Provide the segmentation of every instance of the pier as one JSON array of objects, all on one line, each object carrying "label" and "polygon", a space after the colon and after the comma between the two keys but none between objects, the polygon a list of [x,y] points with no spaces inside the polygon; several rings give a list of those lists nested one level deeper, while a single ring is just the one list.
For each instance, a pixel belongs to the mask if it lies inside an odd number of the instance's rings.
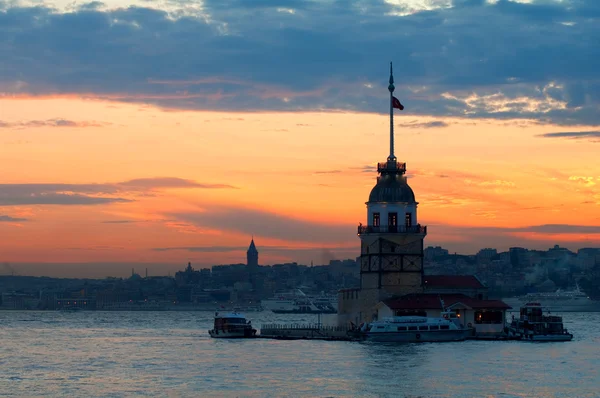
[{"label": "pier", "polygon": [[[346,327],[336,326],[324,326],[316,324],[266,324],[261,326],[260,333],[254,337],[258,338],[286,340],[316,340],[339,341],[358,341],[362,339],[353,336],[352,330]],[[489,335],[483,334],[473,334],[465,338],[465,341],[472,340],[499,341],[505,341],[520,340],[520,338],[514,337],[504,334]]]},{"label": "pier", "polygon": [[289,325],[283,324],[263,324],[260,329],[260,334],[256,337],[263,338],[294,340],[318,340],[341,341],[349,341],[356,340],[347,333],[351,330],[347,327],[335,326],[324,326],[316,324],[293,324]]}]

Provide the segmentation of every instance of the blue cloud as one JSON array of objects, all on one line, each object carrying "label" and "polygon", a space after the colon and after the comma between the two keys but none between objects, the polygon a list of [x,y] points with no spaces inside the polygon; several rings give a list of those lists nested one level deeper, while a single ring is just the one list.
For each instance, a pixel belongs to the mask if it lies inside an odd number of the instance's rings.
[{"label": "blue cloud", "polygon": [[594,140],[600,138],[600,131],[587,131],[583,132],[559,132],[545,133],[537,136],[539,137],[550,138],[558,138],[579,139],[583,139]]},{"label": "blue cloud", "polygon": [[28,221],[28,219],[24,218],[19,218],[13,217],[6,215],[0,215],[0,222],[21,222]]},{"label": "blue cloud", "polygon": [[37,205],[88,205],[132,202],[132,199],[105,196],[118,194],[149,195],[157,190],[166,189],[181,189],[185,188],[194,189],[236,189],[236,187],[224,184],[200,183],[192,180],[170,177],[156,177],[152,178],[140,178],[116,183],[84,184],[40,183],[18,184],[0,184],[0,206]]},{"label": "blue cloud", "polygon": [[14,7],[0,1],[0,48],[5,55],[0,73],[0,91],[11,94],[77,93],[123,101],[150,103],[175,109],[248,110],[318,110],[337,109],[384,113],[387,108],[387,62],[394,59],[398,94],[409,113],[419,115],[506,118],[531,118],[563,124],[600,124],[600,47],[596,43],[600,33],[600,2],[589,0],[554,2],[535,0],[529,4],[500,0],[494,4],[479,0],[455,0],[452,7],[414,12],[408,5],[394,6],[380,0],[343,1],[257,0],[204,0],[202,10],[192,14],[185,2],[172,1],[169,11],[156,9],[157,3],[149,2],[148,8],[134,7],[109,10],[95,3],[64,13],[48,7]]}]

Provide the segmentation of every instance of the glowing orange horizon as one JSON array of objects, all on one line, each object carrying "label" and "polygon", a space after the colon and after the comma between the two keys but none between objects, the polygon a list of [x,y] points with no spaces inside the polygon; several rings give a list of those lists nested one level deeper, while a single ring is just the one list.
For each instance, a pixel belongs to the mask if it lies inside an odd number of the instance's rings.
[{"label": "glowing orange horizon", "polygon": [[[365,202],[375,181],[374,165],[388,156],[388,116],[365,113],[333,112],[254,112],[164,111],[154,106],[84,98],[80,95],[63,94],[44,97],[0,97],[5,124],[61,119],[82,124],[0,129],[0,136],[6,150],[0,153],[0,160],[11,167],[2,174],[2,184],[68,183],[73,184],[113,184],[139,178],[175,177],[205,184],[228,184],[237,189],[163,188],[90,195],[123,198],[132,202],[86,205],[34,205],[0,206],[0,216],[11,217],[0,223],[2,261],[18,262],[157,261],[182,263],[191,259],[203,264],[246,261],[243,251],[230,249],[247,247],[250,234],[232,224],[225,230],[214,219],[209,226],[180,217],[220,210],[233,220],[236,212],[243,213],[247,224],[260,226],[261,214],[288,227],[261,237],[261,230],[254,231],[263,264],[284,260],[306,262],[323,248],[350,255],[360,250],[354,227],[366,219]],[[431,225],[426,244],[457,244],[474,252],[485,242],[467,231],[471,228],[488,228],[486,234],[523,240],[522,246],[571,242],[573,248],[600,244],[600,234],[509,232],[515,228],[549,224],[600,226],[600,173],[595,146],[580,140],[540,138],[541,133],[567,130],[563,127],[525,122],[422,117],[396,113],[396,156],[407,163],[409,182],[419,202],[419,222]],[[152,249],[171,247],[215,247],[231,248],[222,252],[197,252],[182,250],[157,251]],[[297,225],[319,234],[290,240],[290,231]],[[444,120],[446,127],[421,129],[422,123]],[[284,246],[290,251],[260,250],[264,247]],[[91,120],[102,125],[84,125]]]}]

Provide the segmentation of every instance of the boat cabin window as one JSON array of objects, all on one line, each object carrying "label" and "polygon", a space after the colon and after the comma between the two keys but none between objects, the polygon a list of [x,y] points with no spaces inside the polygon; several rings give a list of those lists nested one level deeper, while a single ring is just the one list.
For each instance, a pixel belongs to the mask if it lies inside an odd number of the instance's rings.
[{"label": "boat cabin window", "polygon": [[503,313],[500,311],[476,311],[474,315],[476,325],[477,324],[499,324],[503,323]]},{"label": "boat cabin window", "polygon": [[395,312],[395,316],[420,316],[425,317],[427,316],[427,312],[420,310],[422,311],[416,310],[411,311],[405,310],[396,310]]},{"label": "boat cabin window", "polygon": [[430,328],[430,330],[439,330],[439,326],[437,325],[432,325],[428,328]]},{"label": "boat cabin window", "polygon": [[415,326],[409,326],[408,329],[410,331],[416,331],[418,328]]},{"label": "boat cabin window", "polygon": [[386,327],[382,326],[377,326],[377,329],[383,329]]},{"label": "boat cabin window", "polygon": [[428,330],[428,326],[419,326],[419,330],[422,331],[426,331]]},{"label": "boat cabin window", "polygon": [[407,327],[405,326],[400,326],[396,329],[399,331],[407,331]]},{"label": "boat cabin window", "polygon": [[449,325],[440,325],[440,330],[449,330]]},{"label": "boat cabin window", "polygon": [[232,324],[246,324],[246,320],[243,318],[221,318],[221,320],[223,323]]}]

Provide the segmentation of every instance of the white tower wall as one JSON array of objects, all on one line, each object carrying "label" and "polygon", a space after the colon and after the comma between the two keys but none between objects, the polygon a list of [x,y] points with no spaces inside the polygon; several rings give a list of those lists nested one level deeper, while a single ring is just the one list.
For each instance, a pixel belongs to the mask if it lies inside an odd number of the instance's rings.
[{"label": "white tower wall", "polygon": [[379,219],[380,217],[379,226],[383,227],[388,226],[388,217],[389,213],[396,213],[398,217],[397,226],[405,226],[405,217],[407,213],[411,213],[411,221],[410,226],[414,226],[418,224],[417,219],[417,207],[418,203],[367,203],[367,226],[374,226],[374,214],[379,213]]}]

